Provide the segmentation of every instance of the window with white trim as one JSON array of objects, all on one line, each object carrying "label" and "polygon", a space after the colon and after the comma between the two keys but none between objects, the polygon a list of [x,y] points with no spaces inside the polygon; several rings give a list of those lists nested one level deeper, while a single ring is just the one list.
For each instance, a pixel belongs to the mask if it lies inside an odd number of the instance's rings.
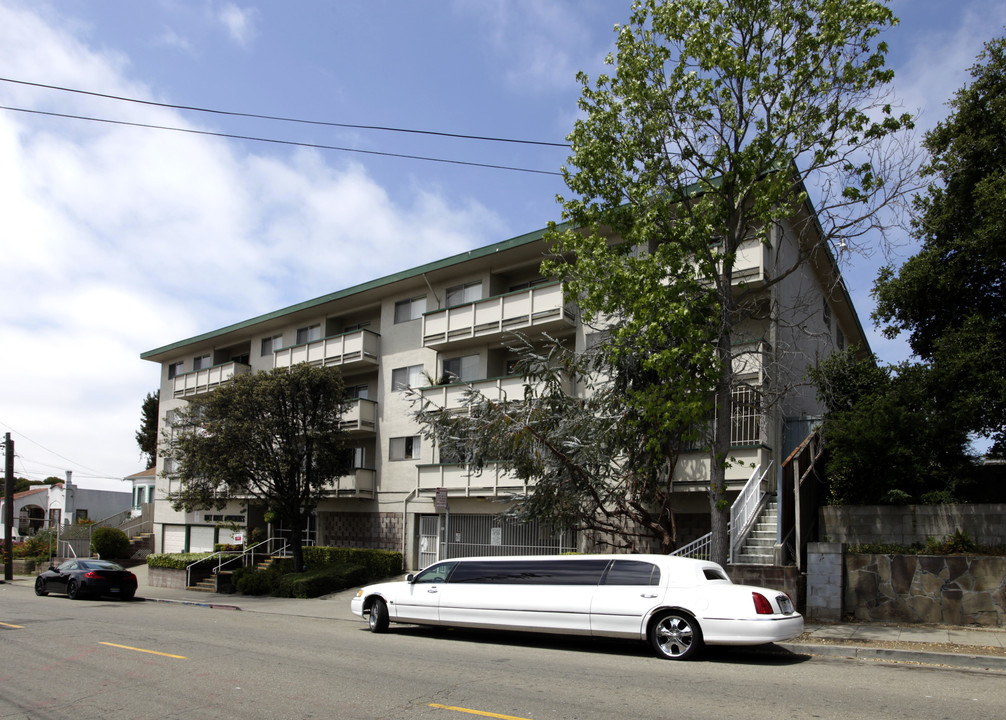
[{"label": "window with white trim", "polygon": [[395,316],[394,321],[396,324],[418,319],[426,312],[426,296],[420,296],[406,300],[396,302],[395,307]]},{"label": "window with white trim", "polygon": [[263,357],[272,355],[283,347],[283,335],[275,335],[275,336],[263,338],[261,342],[261,354]]},{"label": "window with white trim", "polygon": [[448,383],[461,382],[469,382],[479,379],[479,354],[447,359],[443,360],[443,369],[444,381]]},{"label": "window with white trim", "polygon": [[449,307],[473,302],[482,299],[482,281],[478,281],[450,287],[446,290],[446,306]]},{"label": "window with white trim", "polygon": [[421,449],[421,435],[391,438],[390,445],[389,459],[393,461],[416,459],[420,459]]},{"label": "window with white trim", "polygon": [[177,362],[168,365],[168,379],[172,379],[179,375],[184,374],[184,362]]},{"label": "window with white trim", "polygon": [[211,367],[212,362],[211,355],[207,354],[193,358],[193,370],[196,371],[203,370]]},{"label": "window with white trim", "polygon": [[406,367],[396,368],[392,370],[392,391],[403,391],[408,389],[422,386],[424,384],[423,379],[424,366],[420,364]]},{"label": "window with white trim", "polygon": [[321,339],[321,327],[319,323],[314,325],[298,329],[296,335],[296,344],[299,345],[316,341]]}]

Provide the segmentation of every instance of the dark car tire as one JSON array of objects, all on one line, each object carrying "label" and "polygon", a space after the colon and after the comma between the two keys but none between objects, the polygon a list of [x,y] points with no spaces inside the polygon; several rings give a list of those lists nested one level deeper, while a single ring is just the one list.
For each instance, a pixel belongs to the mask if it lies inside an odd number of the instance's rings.
[{"label": "dark car tire", "polygon": [[685,660],[693,658],[700,652],[703,645],[701,629],[696,620],[684,612],[675,611],[665,613],[657,617],[650,625],[648,635],[651,644],[659,657],[672,660]]},{"label": "dark car tire", "polygon": [[42,577],[37,577],[35,583],[35,594],[38,596],[47,596],[48,592],[45,588],[45,583]]},{"label": "dark car tire", "polygon": [[76,600],[81,599],[82,596],[78,582],[75,580],[69,580],[67,587],[67,597],[72,600]]},{"label": "dark car tire", "polygon": [[382,633],[386,632],[389,626],[389,616],[387,607],[384,601],[378,598],[374,600],[369,613],[369,626],[372,633]]}]

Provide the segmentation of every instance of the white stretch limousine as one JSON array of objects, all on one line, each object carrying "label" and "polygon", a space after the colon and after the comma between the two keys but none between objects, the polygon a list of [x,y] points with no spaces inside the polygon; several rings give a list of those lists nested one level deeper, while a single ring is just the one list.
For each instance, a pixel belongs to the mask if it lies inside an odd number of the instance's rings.
[{"label": "white stretch limousine", "polygon": [[647,639],[661,658],[678,659],[692,658],[704,645],[755,645],[785,640],[803,633],[803,619],[785,593],[764,588],[732,584],[721,566],[713,562],[662,555],[566,555],[548,556],[468,558],[438,562],[406,580],[363,587],[351,602],[351,610],[360,617],[368,616],[372,632],[385,632],[389,622]]}]

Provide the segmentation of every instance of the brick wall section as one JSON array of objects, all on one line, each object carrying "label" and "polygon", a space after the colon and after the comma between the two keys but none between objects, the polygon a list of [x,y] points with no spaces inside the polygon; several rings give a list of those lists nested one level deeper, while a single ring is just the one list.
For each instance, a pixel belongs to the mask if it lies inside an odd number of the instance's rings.
[{"label": "brick wall section", "polygon": [[401,551],[404,533],[402,513],[362,513],[318,512],[318,544],[322,546],[353,548],[362,548]]},{"label": "brick wall section", "polygon": [[928,537],[942,539],[952,535],[958,530],[965,531],[976,544],[987,546],[1006,545],[1006,504],[862,506],[827,506],[820,509],[821,537],[828,542],[851,544],[925,544]]}]

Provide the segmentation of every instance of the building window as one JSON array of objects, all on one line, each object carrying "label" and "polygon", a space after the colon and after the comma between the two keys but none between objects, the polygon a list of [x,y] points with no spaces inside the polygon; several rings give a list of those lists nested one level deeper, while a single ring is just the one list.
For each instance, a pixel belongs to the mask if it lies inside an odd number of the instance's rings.
[{"label": "building window", "polygon": [[207,354],[197,357],[195,357],[193,361],[193,371],[199,371],[211,367],[211,356]]},{"label": "building window", "polygon": [[478,379],[479,375],[479,355],[470,355],[456,358],[446,359],[443,362],[443,382],[447,383],[462,382],[469,382]]},{"label": "building window", "polygon": [[446,294],[446,305],[449,307],[473,302],[482,299],[482,281],[475,282],[454,286],[447,289]]},{"label": "building window", "polygon": [[179,375],[184,374],[184,362],[177,362],[169,365],[168,368],[168,379],[172,379]]},{"label": "building window", "polygon": [[836,327],[836,343],[838,350],[842,351],[845,350],[846,344],[846,339],[844,334],[840,328]]},{"label": "building window", "polygon": [[403,323],[420,318],[426,310],[426,297],[423,296],[401,301],[395,303],[395,323]]},{"label": "building window", "polygon": [[423,384],[423,379],[424,365],[416,365],[405,367],[392,369],[392,391],[403,391],[410,388],[419,387]]},{"label": "building window", "polygon": [[88,520],[88,509],[77,509],[75,512],[75,522],[79,524]]},{"label": "building window", "polygon": [[320,324],[314,325],[298,329],[296,335],[296,344],[299,345],[316,341],[321,339],[321,328]]},{"label": "building window", "polygon": [[346,396],[349,399],[367,399],[369,392],[369,385],[364,384],[360,385],[350,386],[345,388]]},{"label": "building window", "polygon": [[824,298],[823,303],[823,321],[826,327],[830,329],[831,328],[832,312],[829,304],[827,298]]},{"label": "building window", "polygon": [[283,335],[277,335],[271,337],[263,338],[261,344],[261,356],[267,356],[272,355],[283,347]]},{"label": "building window", "polygon": [[417,435],[413,436],[391,438],[390,443],[390,460],[395,461],[402,460],[419,459],[421,451],[421,436]]}]

